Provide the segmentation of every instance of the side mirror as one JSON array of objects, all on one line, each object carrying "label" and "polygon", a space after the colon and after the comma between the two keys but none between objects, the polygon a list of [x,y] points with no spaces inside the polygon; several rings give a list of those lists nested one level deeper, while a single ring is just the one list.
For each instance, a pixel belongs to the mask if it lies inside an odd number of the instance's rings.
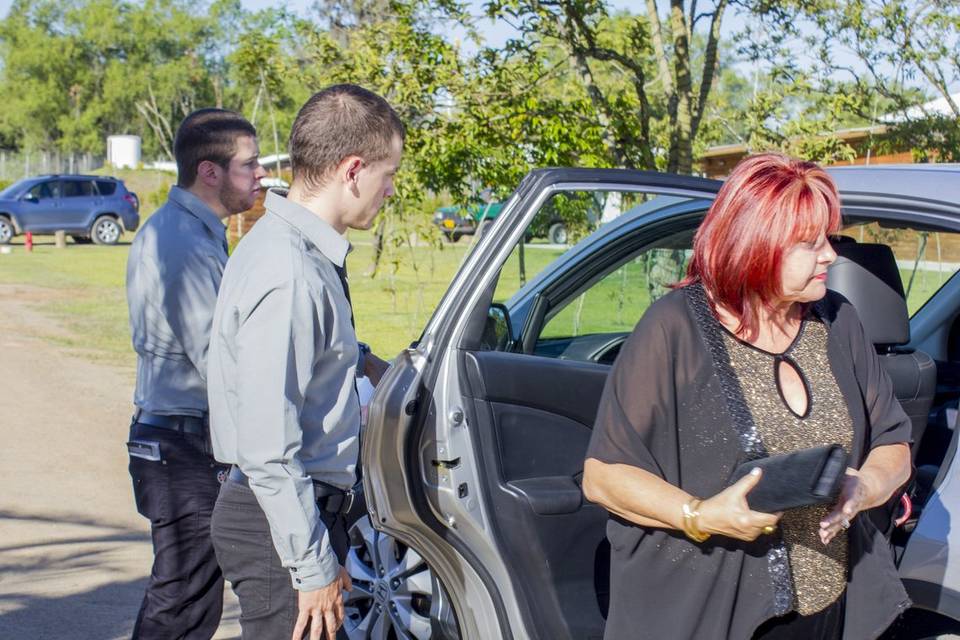
[{"label": "side mirror", "polygon": [[508,309],[501,303],[492,303],[489,308],[481,342],[481,349],[495,351],[506,351],[512,342],[513,336],[513,330]]},{"label": "side mirror", "polygon": [[24,201],[33,203],[35,204],[39,202],[38,198],[35,196],[31,194],[27,194],[22,197]]}]

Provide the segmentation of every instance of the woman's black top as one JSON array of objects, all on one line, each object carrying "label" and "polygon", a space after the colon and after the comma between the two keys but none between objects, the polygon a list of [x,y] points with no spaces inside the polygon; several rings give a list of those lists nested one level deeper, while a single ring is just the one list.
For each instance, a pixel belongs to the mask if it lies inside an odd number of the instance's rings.
[{"label": "woman's black top", "polygon": [[[731,472],[742,462],[767,455],[724,344],[722,324],[712,315],[703,287],[697,283],[674,291],[652,304],[622,348],[605,387],[587,456],[609,464],[626,464],[645,469],[695,496],[711,497],[727,486]],[[764,620],[791,611],[794,599],[786,548],[779,536],[765,536],[750,543],[716,535],[703,543],[692,542],[680,531],[639,526],[611,514],[607,529],[612,552],[610,602],[605,635],[606,639],[749,639]],[[892,386],[851,305],[841,296],[831,292],[809,310],[828,328],[828,363],[854,422],[850,466],[859,467],[872,447],[910,441],[910,422],[893,395]],[[846,595],[845,640],[867,640],[877,637],[910,603],[896,572],[888,542],[866,513],[858,515],[848,533],[850,566]]]}]

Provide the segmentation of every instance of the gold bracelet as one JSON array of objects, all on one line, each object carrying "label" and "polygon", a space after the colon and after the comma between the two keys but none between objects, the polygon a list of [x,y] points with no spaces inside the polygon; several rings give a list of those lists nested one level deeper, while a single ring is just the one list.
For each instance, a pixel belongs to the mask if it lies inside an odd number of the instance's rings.
[{"label": "gold bracelet", "polygon": [[698,520],[700,515],[699,508],[702,503],[702,500],[694,498],[682,505],[683,517],[683,530],[686,536],[692,540],[699,543],[705,541],[710,537],[709,533],[704,532],[700,529]]}]

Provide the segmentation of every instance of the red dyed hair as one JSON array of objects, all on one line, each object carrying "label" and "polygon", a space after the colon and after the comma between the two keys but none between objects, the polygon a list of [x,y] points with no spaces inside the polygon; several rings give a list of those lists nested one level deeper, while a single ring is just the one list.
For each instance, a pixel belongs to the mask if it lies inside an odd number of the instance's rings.
[{"label": "red dyed hair", "polygon": [[775,153],[763,153],[744,158],[734,169],[723,185],[695,236],[692,257],[683,285],[701,281],[715,305],[719,304],[736,316],[740,324],[738,331],[755,332],[758,327],[758,312],[762,305],[770,307],[782,293],[781,266],[784,252],[798,242],[816,239],[822,233],[832,234],[839,230],[841,222],[839,196],[833,179],[815,163],[794,159]]}]

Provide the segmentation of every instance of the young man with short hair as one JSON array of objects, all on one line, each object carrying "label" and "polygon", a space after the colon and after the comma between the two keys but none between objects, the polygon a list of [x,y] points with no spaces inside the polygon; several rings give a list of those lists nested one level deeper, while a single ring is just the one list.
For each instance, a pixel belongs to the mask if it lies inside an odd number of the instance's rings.
[{"label": "young man with short hair", "polygon": [[345,268],[349,244],[343,236],[347,229],[369,229],[385,199],[394,194],[393,179],[400,162],[405,128],[384,99],[355,85],[335,85],[316,94],[301,108],[291,131],[292,184],[288,194],[269,192],[265,201],[267,212],[238,246],[225,273],[216,311],[210,359],[210,398],[213,444],[217,459],[234,465],[213,511],[212,534],[218,558],[240,601],[243,637],[260,640],[299,640],[308,629],[311,640],[333,639],[345,618],[341,590],[352,588],[343,566],[348,546],[345,516],[350,509],[359,453],[360,409],[355,380],[358,370],[377,383],[387,364],[360,348],[356,338]]},{"label": "young man with short hair", "polygon": [[154,552],[153,568],[133,632],[133,639],[208,639],[215,634],[222,613],[223,581],[209,535],[210,518],[226,469],[212,458],[209,441],[206,366],[210,332],[218,289],[227,259],[226,217],[252,208],[259,192],[259,180],[266,174],[259,163],[255,128],[239,114],[221,109],[202,109],[187,116],[177,131],[174,148],[179,178],[166,203],[149,218],[133,240],[127,264],[127,293],[131,331],[138,362],[134,402],[136,406],[128,446],[137,510],[150,520]]}]

